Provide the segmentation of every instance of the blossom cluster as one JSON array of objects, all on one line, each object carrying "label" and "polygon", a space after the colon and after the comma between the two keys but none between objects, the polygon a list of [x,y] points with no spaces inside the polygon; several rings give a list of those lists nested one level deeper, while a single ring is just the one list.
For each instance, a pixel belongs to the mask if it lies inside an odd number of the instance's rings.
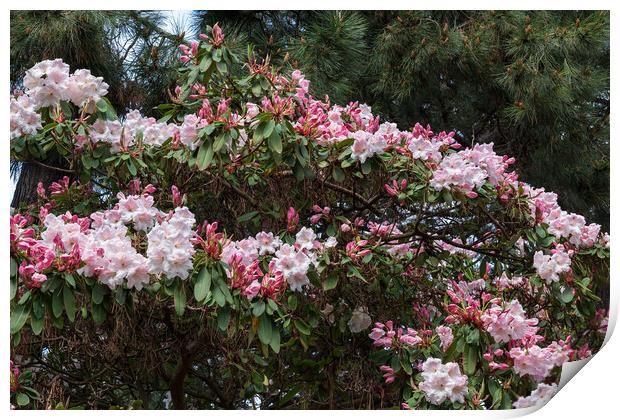
[{"label": "blossom cluster", "polygon": [[135,144],[140,134],[142,139],[142,144],[153,146],[160,146],[168,139],[174,136],[179,128],[174,124],[159,123],[153,118],[148,118],[144,117],[136,110],[132,110],[126,116],[124,121],[99,119],[93,124],[88,137],[77,137],[82,143],[89,139],[92,143],[106,143],[110,145],[110,150],[115,153],[127,149]]},{"label": "blossom cluster", "polygon": [[373,346],[387,349],[398,346],[402,344],[410,346],[415,346],[424,341],[417,331],[412,328],[399,327],[395,331],[393,321],[389,320],[385,324],[377,322],[369,335],[369,336],[373,341]]},{"label": "blossom cluster", "polygon": [[555,282],[559,281],[561,274],[570,271],[571,267],[571,257],[573,254],[573,250],[567,250],[565,246],[559,243],[553,251],[552,249],[552,255],[547,255],[542,252],[544,251],[537,251],[534,255],[533,266],[536,270],[538,275],[549,283]]},{"label": "blossom cluster", "polygon": [[509,342],[511,340],[518,340],[536,334],[537,330],[538,319],[534,318],[528,318],[520,303],[515,299],[510,302],[503,307],[499,305],[494,304],[482,314],[481,319],[486,330],[494,338],[496,342],[501,343]]},{"label": "blossom cluster", "polygon": [[[601,226],[594,223],[586,225],[585,219],[583,216],[573,213],[569,213],[561,209],[557,201],[557,194],[552,192],[548,192],[543,188],[533,188],[524,184],[526,194],[531,198],[529,205],[533,218],[540,223],[544,223],[548,225],[548,232],[555,237],[568,239],[571,244],[577,247],[583,248],[592,247],[599,239]],[[601,242],[605,242],[603,238],[600,238]]]},{"label": "blossom cluster", "polygon": [[40,61],[27,71],[23,81],[25,93],[31,100],[35,110],[45,107],[52,107],[57,105],[62,101],[69,101],[81,108],[89,108],[89,112],[93,112],[96,103],[107,94],[109,85],[105,83],[101,77],[96,77],[91,74],[90,70],[80,69],[70,75],[70,67],[60,59]]},{"label": "blossom cluster", "polygon": [[35,110],[33,101],[28,95],[23,95],[15,96],[11,95],[10,106],[10,140],[22,137],[35,135],[42,128],[41,117]]},{"label": "blossom cluster", "polygon": [[543,381],[550,373],[553,368],[569,361],[569,351],[566,346],[554,342],[546,347],[540,347],[534,344],[524,347],[515,347],[511,348],[508,354],[513,361],[513,369],[518,375],[523,376],[528,375],[538,382]]},{"label": "blossom cluster", "polygon": [[[221,258],[231,267],[227,273],[233,287],[240,288],[245,296],[252,298],[261,290],[261,285],[268,283],[274,284],[277,290],[281,289],[279,283],[285,281],[292,291],[299,291],[305,286],[309,285],[308,272],[312,267],[318,266],[318,254],[328,248],[335,246],[335,238],[331,237],[323,242],[319,241],[315,232],[311,228],[303,227],[297,233],[293,244],[284,243],[278,236],[270,232],[260,232],[253,237],[249,237],[238,241],[228,241],[223,246]],[[269,269],[267,273],[263,273],[259,265],[259,257],[271,256],[268,265]],[[264,276],[263,281],[259,282],[259,278]]]},{"label": "blossom cluster", "polygon": [[[194,232],[191,228],[195,222],[193,214],[185,207],[178,208],[168,214],[162,212],[153,206],[153,197],[148,194],[126,196],[119,192],[118,202],[113,209],[91,214],[89,218],[80,218],[68,212],[59,216],[50,213],[45,216],[39,239],[34,239],[34,228],[26,228],[27,220],[19,214],[11,218],[11,248],[25,253],[26,257],[21,263],[20,276],[27,288],[40,287],[49,271],[74,272],[96,278],[113,289],[126,281],[127,287],[139,289],[150,282],[150,275],[159,276],[187,278],[192,266]],[[142,255],[134,246],[131,240],[141,232],[147,232],[147,256]]]},{"label": "blossom cluster", "polygon": [[426,400],[435,405],[439,405],[448,399],[452,402],[457,402],[464,403],[467,394],[468,376],[461,374],[458,364],[451,362],[443,364],[441,359],[433,358],[428,358],[422,365],[422,376],[425,380],[419,384],[419,388],[424,392]]},{"label": "blossom cluster", "polygon": [[543,405],[553,397],[557,391],[557,384],[553,384],[539,383],[536,389],[532,391],[530,395],[526,397],[520,396],[513,404],[513,408],[526,408],[536,406]]}]

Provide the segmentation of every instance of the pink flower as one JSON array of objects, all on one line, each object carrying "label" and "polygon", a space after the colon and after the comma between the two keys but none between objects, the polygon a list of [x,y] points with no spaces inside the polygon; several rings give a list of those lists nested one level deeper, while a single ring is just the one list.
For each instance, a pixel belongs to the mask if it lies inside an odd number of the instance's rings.
[{"label": "pink flower", "polygon": [[299,222],[299,216],[296,211],[293,207],[288,208],[287,217],[287,231],[290,233],[294,233],[296,229]]}]

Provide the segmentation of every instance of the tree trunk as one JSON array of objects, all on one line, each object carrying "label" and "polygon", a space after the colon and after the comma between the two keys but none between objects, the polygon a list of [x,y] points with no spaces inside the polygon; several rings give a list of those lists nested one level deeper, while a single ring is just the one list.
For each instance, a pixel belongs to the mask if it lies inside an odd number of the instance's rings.
[{"label": "tree trunk", "polygon": [[40,180],[46,188],[53,182],[57,181],[64,176],[71,175],[65,172],[47,168],[31,162],[22,162],[18,179],[11,203],[11,207],[16,208],[21,204],[29,204],[37,201],[37,185]]}]

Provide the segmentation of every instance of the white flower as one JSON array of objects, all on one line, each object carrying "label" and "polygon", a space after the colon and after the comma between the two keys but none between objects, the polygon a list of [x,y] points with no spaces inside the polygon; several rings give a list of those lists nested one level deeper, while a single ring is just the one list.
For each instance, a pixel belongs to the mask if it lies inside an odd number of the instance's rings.
[{"label": "white flower", "polygon": [[358,333],[367,329],[371,325],[372,321],[370,317],[367,313],[367,309],[364,307],[360,307],[353,310],[351,318],[348,322],[348,327],[352,333]]},{"label": "white flower", "polygon": [[452,402],[458,402],[463,403],[467,394],[467,389],[468,379],[466,375],[462,375],[459,367],[456,363],[450,362],[446,364],[442,364],[441,360],[436,358],[429,358],[422,364],[422,376],[425,380],[420,383],[419,387],[424,393],[427,401],[435,405],[439,405],[448,399]]}]

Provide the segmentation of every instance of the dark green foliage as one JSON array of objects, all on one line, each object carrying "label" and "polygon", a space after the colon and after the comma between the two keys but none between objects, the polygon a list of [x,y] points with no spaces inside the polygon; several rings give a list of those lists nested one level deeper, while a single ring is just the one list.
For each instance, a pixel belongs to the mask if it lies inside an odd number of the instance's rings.
[{"label": "dark green foliage", "polygon": [[269,53],[273,63],[288,62],[305,73],[311,81],[311,92],[318,97],[328,94],[336,102],[360,101],[368,103],[384,118],[407,128],[415,123],[430,124],[437,130],[456,131],[462,143],[494,142],[497,150],[517,158],[516,166],[525,181],[558,193],[562,205],[566,210],[580,213],[609,230],[609,12],[577,11],[491,11],[333,12],[254,11],[208,12],[200,11],[193,14],[195,30],[216,22],[245,34],[261,53]]}]

